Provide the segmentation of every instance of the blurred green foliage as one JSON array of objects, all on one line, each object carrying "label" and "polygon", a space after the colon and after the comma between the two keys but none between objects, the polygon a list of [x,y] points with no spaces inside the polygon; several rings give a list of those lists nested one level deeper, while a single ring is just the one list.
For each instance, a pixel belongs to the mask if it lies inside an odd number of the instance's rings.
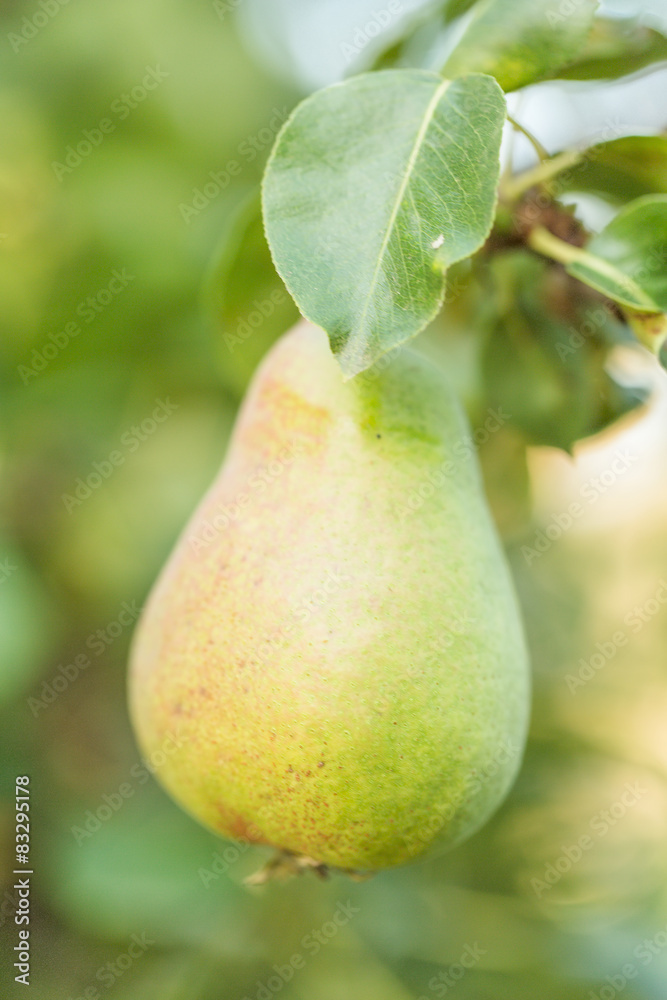
[{"label": "blurred green foliage", "polygon": [[[279,994],[285,1000],[403,1000],[449,996],[465,1000],[569,1000],[612,995],[628,962],[623,1000],[664,1000],[667,977],[667,740],[666,611],[661,607],[589,682],[572,692],[567,683],[635,606],[652,598],[667,566],[667,527],[659,509],[629,502],[624,526],[564,535],[536,559],[524,558],[536,530],[528,522],[525,440],[565,445],[596,428],[613,403],[594,339],[568,368],[553,367],[551,328],[521,357],[520,384],[542,371],[552,395],[540,395],[482,450],[490,497],[507,535],[536,668],[533,736],[519,782],[506,805],[481,833],[446,857],[354,884],[337,877],[327,883],[304,879],[252,891],[242,884],[265,855],[220,840],[202,829],[167,799],[139,758],[125,711],[125,668],[132,620],[184,523],[218,467],[240,397],[257,360],[296,314],[273,274],[252,205],[277,114],[292,107],[297,96],[251,61],[234,29],[232,7],[195,0],[117,0],[112,6],[79,0],[61,8],[28,38],[38,6],[9,1],[2,12],[3,58],[0,97],[0,657],[1,806],[0,821],[2,996],[22,996],[14,978],[14,776],[29,774],[32,834],[32,1000],[111,995],[117,1000],[239,1000]],[[486,334],[466,336],[470,312],[455,295],[445,315],[422,340],[423,348],[446,363],[476,422],[483,414],[498,365]],[[601,379],[597,410],[570,408],[567,399],[589,353]],[[634,167],[620,140],[587,176],[591,189],[619,155],[642,191],[655,189]],[[645,792],[605,829],[600,816],[637,782]],[[536,419],[532,403],[551,407],[550,437]],[[502,329],[509,353],[516,349],[516,325]],[[256,324],[249,317],[268,301],[277,307]],[[530,297],[518,303],[528,323],[537,306]],[[501,284],[512,279],[507,265],[491,278]],[[153,417],[160,404],[174,411],[162,422]],[[576,846],[586,834],[594,842],[577,857]],[[551,866],[559,865],[554,882],[540,889]],[[342,904],[350,919],[332,922]]]}]

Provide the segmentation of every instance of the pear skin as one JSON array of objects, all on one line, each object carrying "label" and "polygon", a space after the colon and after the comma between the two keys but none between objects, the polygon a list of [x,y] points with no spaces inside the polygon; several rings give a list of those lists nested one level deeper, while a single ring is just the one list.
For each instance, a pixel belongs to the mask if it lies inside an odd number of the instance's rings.
[{"label": "pear skin", "polygon": [[[241,410],[222,469],[177,544],[148,601],[133,641],[130,675],[130,710],[142,751],[160,761],[155,773],[177,802],[208,827],[226,837],[271,845],[324,866],[369,873],[451,848],[481,826],[506,795],[520,764],[529,713],[528,661],[511,578],[485,502],[471,434],[456,399],[439,371],[410,349],[398,349],[367,372],[345,383],[322,330],[303,321],[276,344],[255,375]],[[158,755],[171,733],[178,734],[179,750]]]}]

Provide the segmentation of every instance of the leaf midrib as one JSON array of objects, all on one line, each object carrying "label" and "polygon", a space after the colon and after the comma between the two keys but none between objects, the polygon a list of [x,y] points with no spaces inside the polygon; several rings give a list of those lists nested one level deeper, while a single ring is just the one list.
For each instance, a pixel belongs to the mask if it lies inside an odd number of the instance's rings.
[{"label": "leaf midrib", "polygon": [[661,311],[653,299],[631,276],[627,275],[611,262],[585,249],[581,249],[572,262],[573,267],[567,269],[576,275],[576,265],[578,264],[584,269],[589,269],[594,275],[602,275],[626,293],[632,292],[635,296],[635,301],[631,303],[628,296],[623,301],[627,304],[635,307],[639,306],[650,310]]},{"label": "leaf midrib", "polygon": [[426,110],[423,121],[418,131],[406,168],[405,174],[398,191],[379,252],[377,262],[372,275],[370,285],[357,326],[358,331],[363,329],[372,298],[375,290],[386,251],[389,244],[397,217],[428,130],[440,100],[451,84],[451,80],[444,80],[437,88]]}]

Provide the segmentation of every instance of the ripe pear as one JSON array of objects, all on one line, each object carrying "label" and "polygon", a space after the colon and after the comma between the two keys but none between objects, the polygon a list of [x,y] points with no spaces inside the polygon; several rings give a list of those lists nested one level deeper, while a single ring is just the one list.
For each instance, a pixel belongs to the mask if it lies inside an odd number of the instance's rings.
[{"label": "ripe pear", "polygon": [[[525,738],[529,700],[527,654],[511,579],[485,503],[470,430],[441,372],[410,349],[398,349],[367,372],[345,383],[322,330],[303,321],[279,340],[256,373],[242,407],[222,470],[180,539],[148,601],[134,639],[130,675],[131,715],[142,750],[156,761],[156,775],[185,810],[223,836],[274,846],[302,863],[368,873],[440,852],[473,833],[502,801],[518,769]],[[159,753],[175,733],[178,750]]]}]

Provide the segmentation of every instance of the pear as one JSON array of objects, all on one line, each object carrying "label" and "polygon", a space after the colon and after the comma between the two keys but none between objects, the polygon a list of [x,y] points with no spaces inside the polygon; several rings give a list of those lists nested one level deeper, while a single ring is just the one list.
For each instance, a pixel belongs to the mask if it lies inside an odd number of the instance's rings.
[{"label": "pear", "polygon": [[299,864],[368,874],[452,847],[480,827],[505,796],[518,769],[525,739],[529,702],[527,655],[513,585],[485,503],[470,430],[441,372],[410,349],[397,349],[365,373],[345,382],[322,329],[303,321],[279,340],[256,373],[242,407],[221,472],[183,533],[146,605],[133,642],[130,675],[130,711],[140,744],[167,790],[192,815],[223,836],[276,847]]}]

